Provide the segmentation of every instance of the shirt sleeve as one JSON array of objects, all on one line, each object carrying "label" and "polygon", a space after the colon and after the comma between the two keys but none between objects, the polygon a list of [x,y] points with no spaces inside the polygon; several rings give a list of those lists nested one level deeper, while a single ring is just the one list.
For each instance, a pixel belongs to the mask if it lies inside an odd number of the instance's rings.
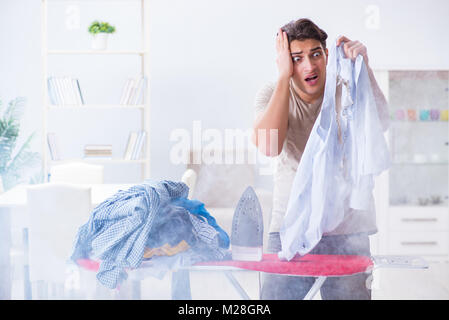
[{"label": "shirt sleeve", "polygon": [[254,103],[255,111],[255,119],[263,112],[264,112],[267,107],[275,88],[275,83],[271,82],[265,85],[257,92]]}]

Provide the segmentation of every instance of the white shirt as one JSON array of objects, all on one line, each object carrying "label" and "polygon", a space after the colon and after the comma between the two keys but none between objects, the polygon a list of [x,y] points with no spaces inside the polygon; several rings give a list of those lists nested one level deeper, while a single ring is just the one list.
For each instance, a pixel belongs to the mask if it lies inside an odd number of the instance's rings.
[{"label": "white shirt", "polygon": [[334,43],[331,48],[327,67],[326,84],[321,110],[313,127],[292,185],[286,214],[280,231],[282,250],[279,254],[279,258],[289,260],[297,254],[304,255],[314,248],[324,234],[335,230],[342,222],[350,208],[362,216],[374,211],[374,203],[372,192],[374,185],[374,176],[389,168],[390,158],[369,80],[368,72],[361,56],[356,59],[355,63],[344,57],[343,48],[336,48]]}]

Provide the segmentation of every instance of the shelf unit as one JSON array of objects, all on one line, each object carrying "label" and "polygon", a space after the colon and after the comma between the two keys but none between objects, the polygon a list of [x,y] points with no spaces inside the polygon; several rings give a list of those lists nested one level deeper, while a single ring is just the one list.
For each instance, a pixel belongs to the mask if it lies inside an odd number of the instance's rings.
[{"label": "shelf unit", "polygon": [[[79,162],[109,164],[119,165],[122,164],[133,164],[141,166],[141,180],[150,178],[150,101],[148,94],[149,90],[148,84],[149,74],[149,31],[148,14],[149,0],[138,0],[140,4],[141,32],[141,41],[143,50],[92,50],[88,49],[72,50],[50,50],[48,47],[48,6],[54,1],[48,0],[41,0],[42,20],[41,28],[42,38],[42,53],[43,75],[42,79],[43,101],[43,128],[42,151],[42,164],[45,178],[47,177],[50,170],[51,165],[65,163],[74,161]],[[68,56],[73,55],[126,55],[139,56],[140,60],[140,76],[145,77],[147,80],[145,84],[143,98],[143,104],[135,105],[103,104],[63,105],[53,105],[49,103],[49,99],[47,79],[51,76],[48,72],[48,59],[60,55],[64,55]],[[141,110],[139,129],[144,130],[147,134],[143,146],[142,159],[134,160],[127,160],[119,158],[103,159],[74,158],[58,160],[52,160],[50,156],[47,140],[49,113],[54,112],[63,112],[66,110],[112,110]],[[98,0],[89,0],[86,2],[98,2]],[[111,1],[106,1],[106,5]]]},{"label": "shelf unit", "polygon": [[144,105],[112,105],[106,104],[102,105],[98,104],[86,104],[81,106],[75,105],[65,105],[63,106],[47,105],[47,109],[53,110],[53,109],[57,110],[72,109],[77,110],[96,109],[122,109],[120,108],[129,109],[144,109],[147,107]]},{"label": "shelf unit", "polygon": [[[97,158],[93,159],[82,159],[83,162],[90,163],[141,163],[143,164],[148,160],[146,159],[130,160],[114,158],[110,159],[102,159]],[[67,158],[69,159],[59,160],[51,160],[51,164],[59,164],[77,161],[81,161],[80,159],[74,158],[73,159]]]},{"label": "shelf unit", "polygon": [[[449,262],[449,152],[448,148],[449,134],[449,123],[447,119],[417,120],[406,119],[400,120],[392,118],[389,130],[385,134],[389,145],[392,161],[390,169],[376,179],[375,193],[378,233],[375,237],[376,241],[374,254],[411,255],[421,256],[430,261]],[[419,118],[419,110],[437,109],[442,110],[449,110],[449,70],[376,70],[376,78],[389,103],[389,108],[393,118],[398,110],[403,110],[407,118],[407,109],[416,110]]]},{"label": "shelf unit", "polygon": [[[145,51],[124,51],[102,50],[47,50],[47,54],[50,55],[70,55],[74,54],[93,55],[139,55],[143,56],[149,52]],[[49,1],[47,0],[41,0],[44,1]]]}]

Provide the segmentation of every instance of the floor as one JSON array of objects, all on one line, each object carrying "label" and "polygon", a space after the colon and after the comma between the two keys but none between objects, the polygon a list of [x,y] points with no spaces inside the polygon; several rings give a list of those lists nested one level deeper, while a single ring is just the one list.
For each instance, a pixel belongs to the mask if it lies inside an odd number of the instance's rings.
[{"label": "floor", "polygon": [[[372,300],[444,300],[449,299],[449,262],[429,261],[429,269],[402,269],[394,268],[388,269],[384,268],[375,270],[373,274],[372,291]],[[71,290],[67,291],[63,298],[55,288],[50,288],[47,295],[42,298],[55,299],[127,299],[132,298],[127,287],[123,287],[121,291],[106,289],[100,285],[96,285],[95,274],[90,271],[72,279]],[[221,300],[240,299],[240,297],[223,274],[217,272],[199,273],[191,273],[191,285],[192,299]],[[152,277],[146,279],[141,282],[141,299],[171,299],[170,282],[170,272],[159,279]],[[24,299],[23,280],[23,258],[19,252],[12,252],[13,269],[12,276],[13,282],[12,299],[18,300]],[[251,299],[258,299],[259,280],[257,273],[247,272],[237,272],[235,276],[247,292]],[[320,300],[319,292],[313,300]],[[33,296],[36,296],[36,289],[33,285]]]}]

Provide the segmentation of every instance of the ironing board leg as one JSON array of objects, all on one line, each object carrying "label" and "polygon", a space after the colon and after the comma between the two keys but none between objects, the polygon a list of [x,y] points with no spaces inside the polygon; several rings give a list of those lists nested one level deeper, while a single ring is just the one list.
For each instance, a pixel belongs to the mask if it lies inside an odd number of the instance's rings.
[{"label": "ironing board leg", "polygon": [[132,280],[131,283],[132,289],[131,294],[132,294],[131,298],[134,300],[140,300],[141,298],[141,281],[139,280]]},{"label": "ironing board leg", "polygon": [[304,300],[312,300],[323,284],[327,277],[323,276],[318,276],[320,277],[317,277],[313,285],[310,289],[309,291],[304,298]]},{"label": "ironing board leg", "polygon": [[181,269],[182,270],[172,271],[172,281],[171,294],[172,300],[192,300],[191,294],[190,279],[190,275],[189,270]]},{"label": "ironing board leg", "polygon": [[250,298],[247,294],[245,290],[241,287],[239,283],[235,278],[230,271],[224,271],[224,273],[227,278],[231,283],[240,295],[244,300],[250,300]]},{"label": "ironing board leg", "polygon": [[22,231],[22,237],[24,252],[24,260],[23,267],[24,275],[23,273],[24,279],[24,299],[27,300],[31,300],[32,298],[32,293],[30,277],[29,262],[29,235],[28,228],[23,228]]}]

